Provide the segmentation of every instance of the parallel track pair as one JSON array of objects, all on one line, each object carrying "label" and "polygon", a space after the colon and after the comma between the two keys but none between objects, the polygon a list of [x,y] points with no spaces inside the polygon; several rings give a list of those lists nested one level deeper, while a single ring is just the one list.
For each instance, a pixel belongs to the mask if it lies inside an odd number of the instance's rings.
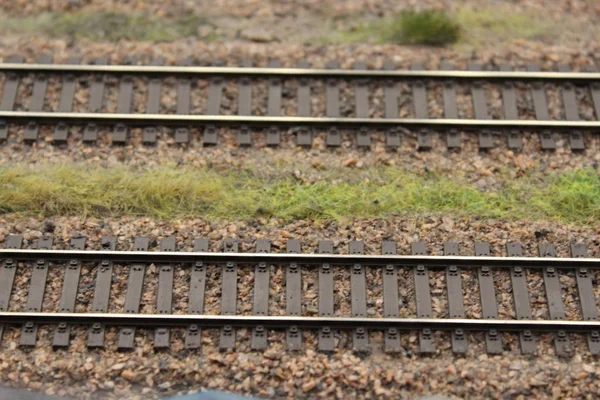
[{"label": "parallel track pair", "polygon": [[[94,65],[80,65],[78,59],[71,59],[69,64],[51,64],[51,59],[45,55],[35,64],[22,64],[22,57],[0,65],[0,72],[6,73],[0,112],[0,140],[8,138],[9,123],[25,124],[24,141],[33,143],[39,139],[39,124],[54,124],[53,142],[64,143],[69,139],[70,125],[84,125],[81,141],[91,143],[98,141],[100,126],[108,126],[110,139],[115,144],[127,144],[131,127],[144,127],[141,142],[148,144],[157,143],[158,128],[162,126],[174,127],[174,141],[184,145],[192,140],[191,128],[201,129],[203,145],[217,145],[220,126],[236,127],[238,144],[244,146],[253,145],[253,131],[264,131],[266,146],[280,145],[282,132],[296,133],[296,143],[301,146],[311,146],[316,130],[326,131],[326,144],[333,147],[342,145],[344,133],[354,133],[357,147],[371,147],[373,132],[384,131],[386,146],[399,147],[404,133],[415,133],[419,149],[428,151],[433,145],[432,136],[434,132],[445,132],[447,148],[453,149],[461,148],[461,131],[475,131],[479,138],[479,147],[484,150],[495,147],[498,134],[506,135],[508,148],[519,150],[523,145],[523,137],[535,132],[540,134],[541,149],[556,149],[556,132],[568,134],[570,148],[575,152],[586,149],[585,132],[597,132],[600,128],[600,74],[594,66],[588,72],[569,72],[568,66],[561,66],[558,72],[540,72],[538,67],[532,64],[526,72],[514,71],[507,65],[500,66],[500,71],[482,71],[480,66],[472,65],[469,71],[456,71],[447,63],[438,71],[425,71],[422,64],[415,64],[410,71],[395,70],[394,64],[386,61],[384,70],[366,70],[366,63],[357,63],[354,70],[340,70],[337,62],[328,63],[328,69],[310,69],[307,63],[300,63],[297,68],[281,68],[281,62],[274,60],[265,68],[253,68],[248,61],[241,67],[221,67],[161,66],[162,60],[154,60],[152,65],[107,65],[107,58],[97,59]],[[252,79],[268,79],[268,96],[265,115],[252,115]],[[427,88],[431,80],[442,81],[444,118],[430,118]],[[177,105],[175,114],[165,114],[161,98],[162,78],[177,77]],[[120,75],[116,113],[104,113],[105,75]],[[29,111],[14,111],[20,81],[28,74],[35,74],[31,97],[31,105]],[[225,83],[231,79],[237,79],[237,115],[220,115]],[[208,80],[207,106],[203,114],[191,114],[191,95],[197,80]],[[61,75],[62,87],[58,108],[50,113],[44,111],[49,76]],[[132,113],[132,103],[135,90],[133,76],[147,76],[145,114]],[[457,101],[457,86],[469,85],[475,119],[460,119]],[[486,95],[487,85],[501,83],[503,119],[493,119]],[[73,113],[73,101],[81,74],[85,77],[90,93],[87,113]],[[551,120],[545,84],[554,84],[561,94],[563,120]],[[325,116],[315,117],[311,106],[313,83],[320,80],[325,82]],[[290,80],[296,81],[296,115],[281,116],[282,98],[290,95],[283,85]],[[403,81],[412,87],[411,118],[399,118],[399,105],[400,85]],[[352,81],[355,104],[343,105],[340,100],[340,85],[342,81]],[[579,86],[584,93],[589,107],[593,107],[594,121],[582,118]],[[383,88],[383,99],[370,98],[369,83],[377,80]],[[523,119],[522,103],[530,101],[536,119]],[[373,103],[384,103],[383,118],[370,118]],[[353,117],[344,116],[348,109],[354,109]],[[516,83],[526,82],[526,90]],[[532,100],[519,98],[526,93]]]},{"label": "parallel track pair", "polygon": [[[501,333],[507,331],[517,333],[522,353],[536,353],[536,335],[542,332],[552,332],[557,354],[568,354],[571,348],[569,334],[576,331],[586,335],[591,353],[600,354],[600,324],[594,290],[593,271],[600,268],[600,259],[588,258],[584,244],[572,244],[572,258],[556,258],[553,245],[539,244],[540,258],[522,257],[522,246],[517,243],[507,243],[507,257],[491,257],[488,243],[475,243],[475,257],[458,256],[458,243],[444,243],[444,256],[428,256],[425,242],[414,242],[411,256],[398,255],[395,242],[383,241],[381,255],[364,255],[363,241],[351,241],[347,255],[333,254],[333,241],[320,241],[316,254],[303,254],[299,240],[287,240],[286,253],[271,253],[271,243],[265,239],[257,241],[256,253],[240,253],[238,240],[225,239],[222,253],[209,252],[209,239],[194,240],[194,252],[178,252],[175,238],[163,238],[159,251],[149,251],[149,238],[135,238],[134,251],[117,251],[115,237],[102,237],[101,251],[85,251],[86,238],[71,238],[69,250],[52,250],[53,238],[44,236],[29,250],[22,250],[22,236],[9,236],[0,256],[0,327],[10,324],[22,325],[20,345],[35,346],[38,324],[55,324],[53,343],[55,347],[69,347],[72,325],[88,325],[88,347],[104,347],[106,325],[119,327],[117,348],[133,349],[136,328],[153,328],[155,348],[170,348],[170,332],[168,327],[181,326],[186,328],[185,343],[187,349],[200,348],[201,329],[217,327],[220,331],[219,347],[226,349],[236,345],[236,328],[252,329],[251,347],[257,350],[266,349],[270,329],[285,329],[287,348],[298,351],[303,345],[303,330],[317,330],[319,350],[332,352],[335,348],[336,330],[351,330],[353,351],[367,352],[371,347],[369,331],[383,331],[384,351],[402,352],[401,337],[405,331],[418,331],[419,350],[424,353],[436,352],[435,331],[450,331],[453,352],[464,353],[468,350],[468,331],[484,331],[487,352],[495,354],[509,349],[510,345],[503,342]],[[550,319],[533,319],[527,274],[536,270],[542,272]],[[482,319],[466,319],[461,270],[476,271]],[[582,320],[566,320],[560,278],[566,273],[575,273]],[[65,268],[59,312],[41,312],[50,268]],[[445,270],[446,291],[448,298],[448,318],[434,318],[430,280],[432,270]],[[499,279],[493,272],[508,269],[516,319],[499,319],[497,297]],[[277,298],[285,300],[286,316],[269,316],[270,282],[273,266],[285,267],[285,293],[278,293]],[[351,315],[342,317],[336,313],[334,270],[347,270],[350,277]],[[116,264],[128,267],[128,284],[122,313],[109,313],[112,283],[115,278],[113,268]],[[238,269],[254,271],[252,315],[238,315]],[[306,316],[303,301],[303,271],[318,270],[318,317]],[[220,269],[221,302],[219,315],[207,315],[204,310],[209,267]],[[158,270],[155,314],[139,314],[147,269],[152,263]],[[173,296],[174,276],[185,270],[190,275],[187,314],[173,314]],[[75,312],[83,266],[94,274],[94,296],[91,312]],[[15,278],[30,269],[31,275],[25,311],[8,311]],[[414,291],[416,317],[401,317],[399,289]],[[367,271],[373,269],[381,276],[382,299],[368,298]],[[382,317],[370,317],[367,308],[382,300]],[[411,280],[403,279],[398,273],[399,268],[410,269]]]}]

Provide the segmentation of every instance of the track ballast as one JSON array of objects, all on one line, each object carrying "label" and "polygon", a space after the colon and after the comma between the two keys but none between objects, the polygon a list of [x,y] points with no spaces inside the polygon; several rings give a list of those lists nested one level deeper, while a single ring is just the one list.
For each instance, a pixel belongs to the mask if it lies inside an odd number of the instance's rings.
[{"label": "track ballast", "polygon": [[[173,127],[175,143],[185,144],[191,142],[192,128],[201,130],[203,145],[217,145],[220,127],[232,127],[237,130],[237,141],[240,146],[252,145],[254,135],[263,132],[266,146],[280,145],[282,134],[296,134],[296,145],[311,146],[315,132],[326,131],[326,145],[341,146],[343,133],[353,132],[357,147],[369,147],[376,131],[384,132],[386,146],[399,147],[404,133],[416,133],[419,150],[428,150],[433,146],[432,135],[438,132],[445,134],[448,149],[460,149],[462,132],[475,132],[478,136],[480,149],[492,149],[499,137],[506,137],[508,147],[517,150],[523,147],[523,138],[533,133],[540,134],[542,150],[556,149],[556,133],[567,134],[571,150],[580,151],[586,149],[585,132],[599,132],[600,126],[600,75],[594,66],[587,72],[569,72],[568,66],[561,66],[558,72],[540,72],[539,67],[532,65],[525,71],[511,71],[509,65],[501,65],[498,71],[484,70],[473,64],[468,71],[453,70],[450,64],[442,64],[442,70],[426,71],[421,64],[414,64],[412,70],[396,70],[392,62],[386,62],[384,70],[366,70],[366,63],[357,63],[352,70],[339,69],[338,62],[330,62],[326,69],[310,69],[307,63],[300,63],[297,68],[281,68],[281,61],[273,60],[267,68],[253,68],[248,60],[240,67],[192,66],[189,61],[180,66],[164,66],[158,58],[149,65],[135,65],[132,59],[128,65],[107,65],[107,58],[98,59],[93,65],[82,65],[74,58],[67,64],[52,64],[50,57],[42,56],[37,64],[23,64],[20,56],[0,65],[0,71],[6,74],[0,111],[0,140],[7,139],[9,124],[25,124],[23,140],[30,143],[39,140],[39,124],[54,125],[53,142],[62,143],[68,142],[71,126],[82,125],[81,141],[95,143],[106,126],[112,144],[127,144],[131,127],[143,128],[142,143],[149,144],[157,143],[159,127]],[[44,111],[49,77],[56,77],[63,82],[58,109]],[[162,101],[163,81],[176,78],[177,105],[173,113],[166,113]],[[25,76],[33,76],[30,104],[28,110],[15,110],[18,88]],[[443,118],[432,118],[429,111],[431,99],[427,88],[440,82],[443,96]],[[119,78],[116,112],[106,112],[104,107],[107,75]],[[253,114],[253,86],[257,80],[267,81],[267,97],[263,115]],[[221,115],[226,85],[233,81],[236,85],[237,115]],[[199,80],[207,81],[206,106],[200,114],[192,112],[191,98]],[[560,92],[563,120],[551,119],[546,84]],[[88,112],[73,112],[73,101],[78,85],[89,87]],[[470,94],[474,118],[460,118],[457,90]],[[323,115],[316,115],[312,107],[315,85],[324,85],[325,109]],[[502,97],[501,117],[493,114],[487,89],[497,85]],[[135,93],[142,90],[147,94],[143,113],[131,112]],[[342,104],[340,96],[342,82],[352,86],[354,104]],[[400,85],[410,85],[410,104],[399,103]],[[296,102],[294,115],[281,115],[284,101]],[[582,117],[581,107],[591,107],[595,118]],[[530,104],[535,118],[526,119],[525,103]],[[134,78],[144,77],[143,89],[134,85]],[[381,114],[373,111],[373,104],[383,104]],[[400,117],[406,107],[410,108],[411,118]],[[371,83],[381,89],[371,93]],[[286,85],[293,81],[294,94]],[[581,91],[585,92],[586,99],[582,105]]]},{"label": "track ballast", "polygon": [[[428,256],[425,242],[412,243],[412,255],[397,255],[396,244],[390,241],[382,242],[382,255],[363,255],[363,241],[350,241],[348,255],[333,254],[333,241],[320,240],[316,254],[304,254],[299,240],[289,239],[282,253],[272,253],[269,240],[257,240],[256,253],[240,253],[238,240],[225,239],[222,253],[208,253],[209,239],[194,240],[194,252],[177,252],[175,238],[163,238],[158,251],[149,251],[150,239],[141,236],[135,239],[134,251],[117,251],[115,237],[102,237],[101,250],[85,251],[85,237],[75,237],[70,240],[70,250],[53,250],[53,237],[41,237],[29,251],[22,249],[22,236],[9,236],[0,255],[0,330],[10,324],[21,325],[20,345],[35,346],[39,324],[54,325],[53,344],[55,348],[68,347],[71,339],[71,326],[88,325],[88,347],[104,347],[105,327],[116,326],[119,330],[117,347],[124,350],[133,348],[136,328],[154,328],[154,348],[170,348],[170,327],[186,327],[185,344],[188,349],[200,348],[201,329],[219,329],[221,349],[233,348],[236,343],[236,329],[247,328],[252,330],[251,346],[258,351],[267,348],[270,330],[285,330],[287,347],[292,351],[303,348],[303,331],[317,331],[319,351],[334,351],[337,329],[352,332],[352,349],[357,352],[368,352],[372,347],[369,332],[383,332],[383,349],[389,352],[403,351],[400,338],[407,331],[418,331],[419,350],[424,353],[436,352],[435,331],[450,331],[453,352],[466,353],[468,348],[468,332],[483,332],[488,353],[497,354],[509,349],[502,339],[502,333],[512,332],[518,336],[522,353],[536,353],[536,335],[542,332],[552,332],[557,354],[568,354],[571,348],[569,334],[576,333],[587,335],[590,352],[600,354],[600,331],[592,271],[600,268],[600,259],[588,258],[584,244],[572,244],[572,258],[556,258],[553,246],[545,242],[539,245],[540,257],[522,257],[522,246],[517,243],[506,243],[507,257],[491,257],[488,243],[475,243],[475,256],[458,256],[459,244],[444,243],[444,256]],[[543,275],[544,290],[548,305],[549,318],[534,319],[526,275],[539,270]],[[461,270],[473,270],[476,274],[481,306],[481,318],[466,318]],[[575,274],[582,320],[566,320],[560,279],[565,274]],[[338,315],[334,293],[334,268],[347,270],[350,278],[351,315]],[[64,268],[61,297],[57,312],[43,311],[43,301],[50,268]],[[437,270],[444,271],[448,308],[448,318],[433,317],[432,301],[436,295],[430,289],[430,274]],[[497,293],[500,278],[494,272],[508,271],[516,318],[499,319]],[[303,300],[303,273],[306,269],[318,271],[318,315],[306,315]],[[121,313],[109,312],[109,304],[114,300],[111,291],[115,264],[125,266],[128,276],[126,296]],[[238,270],[253,271],[253,302],[250,315],[238,315]],[[94,266],[93,303],[89,312],[75,312],[83,266]],[[204,308],[209,266],[220,269],[220,314],[206,314]],[[156,313],[140,313],[146,269],[153,265],[158,269],[156,288]],[[274,266],[285,267],[285,285],[275,297],[285,299],[285,315],[269,315],[269,302],[275,301],[269,282]],[[173,304],[174,275],[189,270],[187,313],[179,312]],[[401,316],[399,289],[413,290],[416,309],[415,317]],[[369,298],[366,273],[382,274],[382,298]],[[8,311],[11,293],[16,290],[26,290],[28,294],[26,308]],[[368,316],[367,305],[379,302],[383,308],[381,317]],[[16,287],[17,277],[31,270],[28,287]],[[412,278],[407,281],[398,275],[399,268],[407,268]]]}]

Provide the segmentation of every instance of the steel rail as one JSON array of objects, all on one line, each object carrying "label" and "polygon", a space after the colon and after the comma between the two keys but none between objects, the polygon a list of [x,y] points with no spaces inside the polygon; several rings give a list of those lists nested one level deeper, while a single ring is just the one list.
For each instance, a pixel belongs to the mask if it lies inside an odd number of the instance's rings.
[{"label": "steel rail", "polygon": [[124,326],[146,326],[150,327],[163,326],[184,326],[195,324],[201,327],[221,327],[226,324],[236,327],[244,327],[260,325],[270,328],[287,328],[294,325],[300,328],[318,328],[324,326],[343,329],[359,326],[365,326],[371,329],[377,329],[396,328],[406,330],[416,330],[424,328],[429,328],[437,330],[452,330],[457,328],[467,330],[481,330],[494,329],[502,331],[517,331],[526,329],[540,331],[549,331],[562,330],[578,332],[587,331],[600,328],[600,321],[542,320],[457,319],[425,318],[376,318],[354,317],[312,317],[290,316],[262,316],[176,314],[147,314],[113,313],[0,312],[0,324],[18,324],[31,321],[35,323],[50,324],[65,322],[69,324],[92,324],[97,323]]},{"label": "steel rail", "polygon": [[444,119],[424,119],[408,118],[404,119],[305,117],[240,116],[236,115],[196,115],[93,113],[34,112],[22,111],[0,111],[0,120],[45,123],[53,123],[62,122],[66,123],[125,124],[133,126],[154,126],[158,125],[181,126],[196,124],[227,125],[277,126],[296,126],[300,125],[315,126],[356,126],[395,127],[401,126],[418,128],[469,129],[545,129],[566,130],[570,129],[589,130],[600,130],[600,121],[508,120]]},{"label": "steel rail", "polygon": [[518,71],[473,71],[451,70],[363,70],[291,68],[231,67],[196,66],[163,66],[141,65],[103,65],[37,64],[0,63],[0,71],[30,73],[34,72],[53,73],[80,73],[131,74],[166,75],[208,75],[253,76],[325,77],[353,78],[366,78],[445,79],[475,79],[498,80],[546,80],[569,81],[600,81],[600,72],[540,72]]},{"label": "steel rail", "polygon": [[412,255],[373,255],[347,254],[307,254],[285,253],[250,253],[174,252],[112,251],[50,250],[10,249],[0,249],[0,259],[22,261],[37,260],[62,261],[76,260],[85,261],[99,261],[106,260],[116,262],[144,264],[157,263],[178,263],[182,264],[193,263],[198,261],[208,263],[224,263],[228,262],[242,264],[265,262],[274,264],[285,263],[290,263],[318,265],[326,263],[336,265],[347,265],[362,264],[366,266],[396,265],[413,266],[423,265],[427,267],[444,267],[451,265],[466,267],[479,267],[483,266],[507,268],[517,266],[524,268],[555,268],[560,269],[583,268],[595,269],[600,268],[600,258],[512,257],[438,256]]}]

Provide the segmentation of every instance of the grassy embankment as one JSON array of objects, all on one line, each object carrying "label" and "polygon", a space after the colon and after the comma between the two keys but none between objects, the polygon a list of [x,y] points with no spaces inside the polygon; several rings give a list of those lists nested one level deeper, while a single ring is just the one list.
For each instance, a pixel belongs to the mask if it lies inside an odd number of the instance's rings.
[{"label": "grassy embankment", "polygon": [[596,224],[600,216],[600,184],[598,176],[594,171],[583,171],[547,177],[528,177],[504,182],[501,189],[483,192],[466,183],[431,174],[424,177],[406,173],[393,168],[358,172],[359,176],[351,183],[333,178],[310,184],[304,184],[292,178],[280,177],[266,177],[258,172],[251,171],[222,174],[209,170],[163,167],[142,171],[120,168],[105,169],[95,168],[89,169],[76,164],[63,166],[8,166],[0,168],[0,212],[37,216],[78,215],[83,216],[145,216],[171,219],[189,216],[235,220],[247,220],[262,217],[274,217],[286,220],[301,219],[339,220],[355,217],[384,218],[391,215],[443,215],[516,220],[555,221],[577,224]]}]

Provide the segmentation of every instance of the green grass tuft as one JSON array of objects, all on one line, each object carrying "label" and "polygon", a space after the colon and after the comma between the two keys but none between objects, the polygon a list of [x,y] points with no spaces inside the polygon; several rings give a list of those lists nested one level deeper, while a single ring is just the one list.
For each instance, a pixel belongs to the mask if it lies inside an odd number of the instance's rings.
[{"label": "green grass tuft", "polygon": [[[406,11],[390,17],[373,18],[356,15],[344,17],[338,31],[321,40],[321,44],[334,43],[358,43],[365,42],[443,46],[459,44],[477,47],[515,39],[536,40],[546,40],[554,38],[558,33],[553,29],[554,23],[549,17],[529,10],[519,10],[507,5],[498,7],[480,7],[476,9],[458,6],[455,10],[443,11],[426,10],[422,11]],[[572,22],[566,19],[565,24],[571,27]]]},{"label": "green grass tuft", "polygon": [[360,17],[348,18],[346,22],[347,28],[338,32],[323,40],[323,45],[329,42],[338,43],[353,43],[368,42],[416,45],[443,46],[454,44],[461,38],[462,27],[450,15],[440,11],[426,10],[428,11],[406,11],[392,17],[380,18],[373,20],[367,20]]},{"label": "green grass tuft", "polygon": [[388,42],[403,44],[441,46],[453,44],[457,42],[460,38],[461,29],[459,24],[454,19],[444,12],[431,10],[423,11],[407,11],[403,12],[390,23],[388,27],[383,30],[384,39]]},{"label": "green grass tuft", "polygon": [[551,220],[569,223],[596,224],[600,216],[600,183],[594,171],[577,172],[534,180],[530,178],[506,182],[504,188],[494,192],[483,192],[467,184],[434,175],[424,177],[402,172],[395,169],[371,170],[360,173],[352,183],[331,183],[330,179],[307,185],[286,177],[267,177],[259,172],[237,171],[230,175],[220,175],[212,170],[162,167],[144,171],[123,168],[93,169],[74,164],[61,166],[0,166],[0,213],[16,213],[49,217],[61,215],[94,216],[145,216],[171,219],[191,216],[235,220],[245,220],[274,217],[289,221],[298,219],[341,220],[356,217],[385,218],[392,215],[444,215],[527,220]]}]

